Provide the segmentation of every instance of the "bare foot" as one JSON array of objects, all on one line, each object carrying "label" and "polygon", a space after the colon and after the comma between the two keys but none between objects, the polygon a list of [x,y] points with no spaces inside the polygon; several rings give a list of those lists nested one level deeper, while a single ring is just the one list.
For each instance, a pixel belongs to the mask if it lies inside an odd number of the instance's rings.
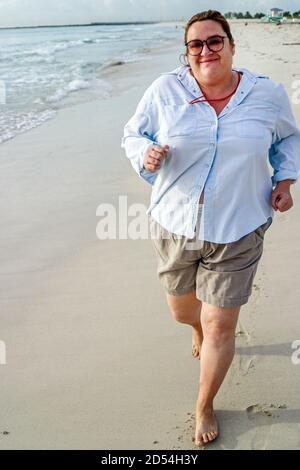
[{"label": "bare foot", "polygon": [[198,328],[192,327],[192,353],[193,357],[200,359],[200,355],[203,338],[203,335],[201,326]]},{"label": "bare foot", "polygon": [[213,410],[209,410],[205,411],[201,410],[196,410],[196,422],[195,441],[195,445],[202,446],[216,439],[219,434],[218,427],[218,423],[215,415]]}]

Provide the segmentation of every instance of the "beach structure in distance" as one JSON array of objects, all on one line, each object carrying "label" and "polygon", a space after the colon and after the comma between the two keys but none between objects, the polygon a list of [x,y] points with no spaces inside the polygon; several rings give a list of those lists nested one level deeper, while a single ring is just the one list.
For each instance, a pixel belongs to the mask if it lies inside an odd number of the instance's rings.
[{"label": "beach structure in distance", "polygon": [[261,19],[262,22],[274,22],[276,23],[284,21],[283,12],[283,10],[279,8],[271,8],[267,14],[263,17]]}]

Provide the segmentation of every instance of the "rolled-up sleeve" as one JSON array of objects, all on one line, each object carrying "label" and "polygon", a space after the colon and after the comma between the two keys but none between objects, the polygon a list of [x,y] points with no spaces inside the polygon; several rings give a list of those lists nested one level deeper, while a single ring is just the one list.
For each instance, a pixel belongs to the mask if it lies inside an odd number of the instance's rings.
[{"label": "rolled-up sleeve", "polygon": [[300,132],[297,126],[295,118],[293,114],[288,96],[282,84],[278,84],[278,95],[280,107],[277,116],[275,132],[273,136],[273,140],[269,152],[269,161],[274,170],[272,178],[273,185],[282,180],[291,179],[294,184],[298,178],[298,174],[300,166]]},{"label": "rolled-up sleeve", "polygon": [[149,183],[153,185],[159,170],[153,172],[147,171],[143,166],[144,155],[148,146],[156,143],[155,136],[157,132],[158,122],[158,116],[151,87],[145,92],[145,93],[140,101],[134,114],[125,126],[121,146],[125,151],[127,158],[131,161],[132,166],[139,176]]}]

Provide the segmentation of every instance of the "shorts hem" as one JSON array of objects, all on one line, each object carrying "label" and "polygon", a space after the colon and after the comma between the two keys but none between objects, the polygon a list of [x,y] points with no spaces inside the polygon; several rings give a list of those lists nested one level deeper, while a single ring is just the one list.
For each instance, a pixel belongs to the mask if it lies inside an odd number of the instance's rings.
[{"label": "shorts hem", "polygon": [[192,286],[186,287],[181,289],[171,290],[166,287],[165,288],[168,294],[176,296],[179,296],[190,292],[194,290],[196,290],[196,285],[194,285]]},{"label": "shorts hem", "polygon": [[215,306],[227,308],[238,307],[247,303],[249,299],[250,295],[244,297],[238,298],[222,297],[218,297],[210,295],[202,295],[202,293],[198,291],[197,290],[196,295],[198,299]]}]

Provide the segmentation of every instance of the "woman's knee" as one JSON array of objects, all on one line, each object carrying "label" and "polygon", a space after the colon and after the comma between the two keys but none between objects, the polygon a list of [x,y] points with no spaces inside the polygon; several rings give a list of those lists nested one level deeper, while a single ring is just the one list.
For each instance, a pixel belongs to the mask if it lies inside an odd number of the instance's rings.
[{"label": "woman's knee", "polygon": [[173,318],[177,321],[183,323],[187,323],[191,324],[192,322],[197,323],[197,317],[200,323],[201,303],[196,297],[195,290],[191,292],[178,296],[167,294],[167,302],[171,313]]},{"label": "woman's knee", "polygon": [[229,340],[234,338],[236,326],[240,309],[240,307],[232,308],[231,309],[227,308],[218,307],[208,308],[207,304],[203,304],[202,312],[201,317],[201,321],[203,332],[205,337],[218,344],[223,343]]},{"label": "woman's knee", "polygon": [[206,339],[218,346],[219,345],[226,343],[229,341],[234,339],[235,335],[235,329],[226,325],[224,325],[221,323],[216,322],[216,323],[212,322],[204,327],[202,326],[203,330],[203,334]]}]

